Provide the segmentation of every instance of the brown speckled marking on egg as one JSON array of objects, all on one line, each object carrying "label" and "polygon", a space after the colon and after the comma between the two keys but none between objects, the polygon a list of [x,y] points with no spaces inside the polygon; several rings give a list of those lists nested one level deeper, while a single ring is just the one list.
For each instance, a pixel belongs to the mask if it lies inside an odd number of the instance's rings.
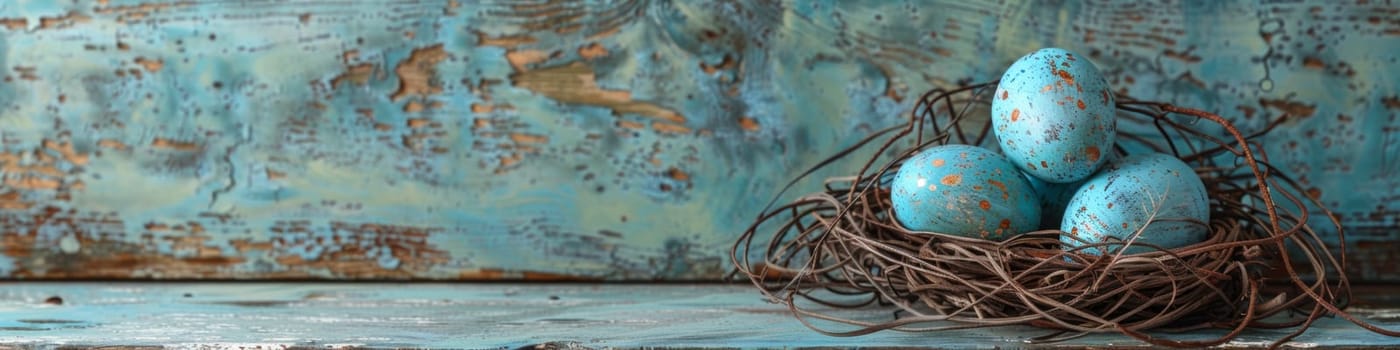
[{"label": "brown speckled marking on egg", "polygon": [[1099,148],[1096,146],[1090,146],[1085,149],[1085,154],[1090,162],[1097,162],[1101,156]]},{"label": "brown speckled marking on egg", "polygon": [[954,186],[958,185],[961,181],[961,176],[956,174],[951,174],[943,177],[940,181],[943,184],[949,186]]},{"label": "brown speckled marking on egg", "polygon": [[1010,194],[1005,184],[999,181],[995,180],[988,180],[989,184],[998,188],[1002,193],[1002,200],[1009,200]]}]

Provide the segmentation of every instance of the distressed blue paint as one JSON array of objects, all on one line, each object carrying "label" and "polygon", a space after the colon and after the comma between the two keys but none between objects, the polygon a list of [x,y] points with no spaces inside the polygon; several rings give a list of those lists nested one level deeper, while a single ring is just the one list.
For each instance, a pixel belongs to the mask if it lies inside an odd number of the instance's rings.
[{"label": "distressed blue paint", "polygon": [[[11,79],[0,85],[0,137],[17,164],[50,166],[57,171],[6,168],[6,181],[36,178],[59,181],[56,190],[31,183],[4,187],[17,195],[0,214],[14,250],[0,257],[0,272],[12,277],[125,277],[518,278],[523,270],[609,279],[716,278],[725,270],[727,245],[785,180],[866,132],[898,122],[918,94],[934,86],[995,79],[1012,60],[1038,47],[1060,46],[1090,55],[1116,88],[1134,97],[1174,102],[1230,115],[1249,131],[1289,108],[1308,112],[1266,139],[1270,157],[1317,190],[1349,226],[1359,278],[1400,279],[1387,250],[1364,245],[1395,240],[1400,106],[1395,68],[1400,49],[1394,4],[1222,2],[1148,5],[1125,1],[1008,3],[791,1],[774,3],[592,1],[539,6],[578,18],[531,18],[536,11],[488,1],[408,1],[328,3],[249,3],[150,1],[144,9],[141,1],[73,2],[28,1],[0,3],[0,18],[24,19],[23,28],[0,29],[0,66]],[[403,77],[395,70],[418,51],[438,46],[444,55],[426,75],[440,91],[393,98]],[[685,118],[680,122],[612,104],[617,95],[564,96],[581,90],[574,79],[562,93],[530,79],[588,77],[590,72],[598,87]],[[364,84],[331,82],[362,63],[373,68]],[[67,142],[88,161],[63,158],[43,141]],[[42,20],[71,14],[83,19],[41,29]],[[64,234],[76,233],[77,253],[61,251]],[[135,59],[162,59],[161,68],[148,70]],[[608,52],[586,55],[579,48],[593,42]],[[408,102],[441,105],[405,113]],[[817,177],[850,172],[852,161]],[[555,69],[576,69],[579,74],[540,74]],[[533,39],[511,42],[500,39],[521,34]]]}]

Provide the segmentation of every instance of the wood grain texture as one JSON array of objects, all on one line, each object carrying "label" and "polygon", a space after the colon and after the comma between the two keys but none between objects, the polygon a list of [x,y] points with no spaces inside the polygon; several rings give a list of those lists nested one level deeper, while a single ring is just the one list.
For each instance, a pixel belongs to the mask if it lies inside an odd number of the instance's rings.
[{"label": "wood grain texture", "polygon": [[[133,347],[162,347],[167,349],[396,348],[460,349],[520,348],[541,343],[591,349],[656,347],[679,348],[821,348],[888,347],[911,348],[1059,348],[1104,347],[1147,348],[1141,343],[1123,336],[1095,335],[1041,347],[1024,342],[1048,331],[1025,326],[929,333],[881,332],[865,336],[844,338],[823,336],[804,327],[783,306],[765,303],[751,286],[728,285],[512,284],[406,284],[54,283],[27,283],[0,285],[0,345],[34,349]],[[1400,339],[1378,336],[1337,318],[1319,320],[1309,331],[1287,344],[1295,348],[1392,348],[1400,345]],[[1356,312],[1389,329],[1400,329],[1400,302],[1393,287],[1359,294]],[[1230,348],[1260,348],[1288,332],[1250,330],[1223,347]],[[1205,339],[1218,333],[1199,331],[1173,338]],[[873,308],[859,314],[882,315],[892,311]]]},{"label": "wood grain texture", "polygon": [[934,86],[995,79],[1012,60],[1036,47],[1061,46],[1084,53],[1106,73],[1117,91],[1137,97],[1173,102],[1229,114],[1247,131],[1288,113],[1286,125],[1266,139],[1268,155],[1335,208],[1348,229],[1352,275],[1366,280],[1400,280],[1396,199],[1400,197],[1400,79],[1395,79],[1400,46],[1400,8],[1388,1],[1175,2],[749,1],[347,1],[81,0],[0,2],[0,244],[0,276],[11,278],[118,278],[535,279],[682,280],[719,278],[727,268],[726,247],[784,181],[865,133],[900,120],[918,94]]}]

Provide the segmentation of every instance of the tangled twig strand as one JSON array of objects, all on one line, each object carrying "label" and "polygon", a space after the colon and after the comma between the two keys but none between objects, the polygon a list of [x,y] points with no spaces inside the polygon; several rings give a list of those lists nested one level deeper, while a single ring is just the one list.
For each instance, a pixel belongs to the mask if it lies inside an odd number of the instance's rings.
[{"label": "tangled twig strand", "polygon": [[[1350,299],[1350,284],[1344,271],[1345,250],[1335,256],[1309,224],[1311,215],[1323,215],[1342,236],[1340,221],[1269,161],[1256,139],[1278,125],[1282,118],[1253,133],[1245,135],[1228,120],[1213,113],[1161,103],[1119,98],[1119,125],[1141,126],[1150,133],[1121,133],[1114,152],[1143,148],[1175,155],[1195,167],[1207,188],[1212,206],[1208,240],[1181,248],[1131,255],[1098,255],[1085,253],[1106,243],[1064,249],[1058,230],[1028,232],[1000,242],[929,232],[914,232],[900,225],[891,212],[888,183],[903,161],[929,146],[953,143],[984,145],[989,138],[990,122],[970,117],[989,103],[986,93],[996,82],[931,91],[920,98],[908,123],[878,131],[817,165],[783,188],[785,193],[804,177],[873,145],[877,149],[854,175],[827,179],[823,190],[780,204],[781,192],[736,242],[731,253],[738,274],[746,276],[768,299],[787,305],[799,321],[822,334],[851,337],[885,330],[926,331],[1025,324],[1053,331],[1030,342],[1056,342],[1092,333],[1120,333],[1158,346],[1197,347],[1225,344],[1249,328],[1290,328],[1294,331],[1273,343],[1274,348],[1303,333],[1315,320],[1332,313],[1371,331],[1396,337],[1399,333],[1377,327],[1342,311]],[[1192,341],[1170,339],[1170,333],[1210,328],[1227,331],[1215,339]],[[850,311],[869,310],[874,306],[893,307],[894,313],[878,315]]]}]

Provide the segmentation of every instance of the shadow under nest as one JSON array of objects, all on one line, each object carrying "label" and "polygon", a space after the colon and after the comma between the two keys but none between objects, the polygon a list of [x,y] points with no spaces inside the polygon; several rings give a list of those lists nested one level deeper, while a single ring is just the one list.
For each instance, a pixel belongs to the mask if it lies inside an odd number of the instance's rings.
[{"label": "shadow under nest", "polygon": [[[741,236],[730,253],[739,275],[746,276],[769,300],[787,305],[800,322],[825,335],[856,336],[886,330],[920,332],[1023,324],[1048,329],[1047,334],[1027,340],[1033,343],[1061,341],[1093,333],[1120,333],[1158,346],[1199,347],[1225,344],[1249,328],[1293,330],[1273,343],[1274,348],[1303,333],[1317,319],[1333,314],[1382,335],[1400,336],[1397,332],[1379,328],[1343,312],[1350,298],[1350,285],[1344,273],[1345,249],[1332,252],[1308,222],[1328,222],[1343,236],[1340,222],[1315,198],[1270,163],[1257,139],[1287,119],[1281,116],[1255,132],[1244,134],[1225,118],[1209,112],[1160,103],[1122,98],[1116,103],[1119,134],[1114,153],[1121,156],[1137,149],[1174,155],[1194,168],[1206,187],[1211,207],[1208,240],[1194,245],[1139,254],[1088,254],[1089,249],[1106,248],[1107,242],[1066,249],[1059,230],[1032,231],[997,241],[905,229],[892,215],[888,184],[904,160],[929,147],[946,144],[988,145],[991,126],[986,110],[995,82],[929,91],[919,99],[908,122],[874,132],[849,148],[837,152],[789,183]],[[825,179],[823,189],[780,204],[779,199],[803,179],[844,159],[870,153],[856,174]],[[1225,330],[1221,336],[1205,340],[1181,340],[1175,334],[1203,329]]]}]

